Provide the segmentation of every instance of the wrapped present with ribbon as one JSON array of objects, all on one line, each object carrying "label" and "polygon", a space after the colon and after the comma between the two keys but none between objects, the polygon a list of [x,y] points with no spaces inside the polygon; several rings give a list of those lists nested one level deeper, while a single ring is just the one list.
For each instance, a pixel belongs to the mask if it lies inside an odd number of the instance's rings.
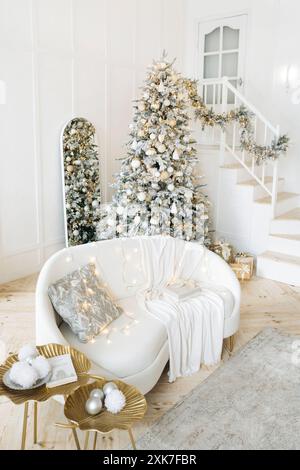
[{"label": "wrapped present with ribbon", "polygon": [[254,269],[254,258],[251,254],[242,252],[238,253],[235,256],[234,262],[238,264],[243,264],[249,266],[250,272],[250,278],[252,277]]},{"label": "wrapped present with ribbon", "polygon": [[251,278],[250,270],[250,266],[246,264],[240,263],[230,263],[230,265],[232,269],[235,273],[238,279],[243,281],[246,280],[250,280]]},{"label": "wrapped present with ribbon", "polygon": [[233,259],[233,247],[228,243],[223,240],[219,240],[221,241],[217,241],[210,246],[210,250],[217,254],[221,257],[228,263],[229,263],[234,260]]}]

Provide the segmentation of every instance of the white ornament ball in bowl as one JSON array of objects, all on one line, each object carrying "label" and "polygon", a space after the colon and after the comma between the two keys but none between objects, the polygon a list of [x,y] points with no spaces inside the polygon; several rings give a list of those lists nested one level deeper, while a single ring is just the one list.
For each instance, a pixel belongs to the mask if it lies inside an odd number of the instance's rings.
[{"label": "white ornament ball in bowl", "polygon": [[118,390],[118,389],[117,385],[113,382],[108,382],[103,386],[103,390],[105,397],[109,395],[113,390]]},{"label": "white ornament ball in bowl", "polygon": [[17,362],[12,365],[9,375],[11,381],[25,389],[30,389],[37,381],[39,377],[37,371],[31,366],[26,362]]},{"label": "white ornament ball in bowl", "polygon": [[34,358],[31,364],[31,365],[37,372],[40,379],[42,379],[46,377],[49,373],[51,369],[50,365],[47,359],[41,355],[35,358]]},{"label": "white ornament ball in bowl", "polygon": [[37,357],[39,354],[35,346],[31,344],[26,344],[19,350],[18,357],[19,361],[25,361]]},{"label": "white ornament ball in bowl", "polygon": [[105,399],[104,398],[104,394],[103,390],[99,388],[97,388],[93,389],[90,393],[90,398],[97,398],[101,400]]},{"label": "white ornament ball in bowl", "polygon": [[108,411],[114,414],[116,414],[120,412],[124,407],[126,403],[126,399],[125,396],[121,390],[115,389],[117,390],[113,390],[106,396],[105,401],[105,406]]},{"label": "white ornament ball in bowl", "polygon": [[98,398],[91,397],[86,401],[85,408],[86,412],[90,415],[96,415],[101,411],[102,407],[102,401]]}]

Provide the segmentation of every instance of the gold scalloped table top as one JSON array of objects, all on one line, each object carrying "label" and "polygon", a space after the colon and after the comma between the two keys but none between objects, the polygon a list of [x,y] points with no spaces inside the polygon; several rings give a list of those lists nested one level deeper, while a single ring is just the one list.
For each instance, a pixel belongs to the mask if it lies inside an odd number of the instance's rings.
[{"label": "gold scalloped table top", "polygon": [[9,389],[3,384],[3,376],[12,366],[18,359],[17,354],[10,355],[7,359],[4,364],[0,366],[0,396],[2,395],[8,397],[14,404],[22,404],[29,401],[43,402],[55,395],[62,395],[67,396],[69,395],[81,386],[86,385],[89,380],[89,377],[87,373],[90,370],[91,364],[90,360],[83,354],[70,346],[61,345],[53,343],[37,347],[38,352],[46,358],[50,358],[60,355],[67,354],[71,354],[72,361],[78,377],[77,381],[72,383],[48,389],[45,385],[31,390],[17,391]]}]

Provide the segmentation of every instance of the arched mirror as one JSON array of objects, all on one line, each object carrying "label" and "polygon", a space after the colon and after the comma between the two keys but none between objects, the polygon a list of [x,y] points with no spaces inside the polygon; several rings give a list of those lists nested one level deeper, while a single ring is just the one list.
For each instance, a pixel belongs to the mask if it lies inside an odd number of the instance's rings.
[{"label": "arched mirror", "polygon": [[99,221],[100,215],[101,192],[100,185],[100,165],[95,128],[93,124],[84,118],[74,118],[64,127],[61,140],[62,156],[62,168],[63,186],[65,229],[66,246],[70,246],[88,243],[96,240],[96,227]]}]

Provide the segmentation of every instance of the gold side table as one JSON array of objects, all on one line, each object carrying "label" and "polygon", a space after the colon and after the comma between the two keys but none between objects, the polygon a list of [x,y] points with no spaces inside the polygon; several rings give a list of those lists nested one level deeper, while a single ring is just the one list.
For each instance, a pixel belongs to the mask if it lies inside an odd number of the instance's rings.
[{"label": "gold side table", "polygon": [[[81,386],[85,385],[89,380],[87,373],[91,366],[89,359],[82,353],[71,347],[57,344],[49,344],[37,347],[40,354],[47,358],[65,354],[70,354],[78,377],[78,381],[61,386],[48,389],[45,385],[32,390],[17,391],[9,389],[3,384],[3,376],[18,359],[16,354],[9,356],[4,364],[0,366],[0,396],[3,395],[9,398],[16,405],[24,404],[24,411],[22,431],[21,450],[25,450],[27,431],[27,427],[29,406],[29,402],[33,402],[34,420],[34,435],[33,437],[34,443],[37,443],[38,435],[38,402],[43,402],[56,395],[63,395],[66,399],[68,395]],[[79,441],[77,436],[76,429],[72,429],[73,434],[77,448],[80,449]]]},{"label": "gold side table", "polygon": [[88,415],[85,409],[85,404],[91,392],[94,388],[102,388],[108,380],[96,375],[88,375],[92,379],[96,380],[88,385],[81,386],[67,397],[64,409],[64,413],[69,423],[63,424],[57,423],[57,426],[75,431],[79,429],[86,432],[84,450],[88,449],[90,433],[94,431],[93,449],[96,449],[98,433],[103,434],[107,434],[116,429],[125,430],[128,432],[133,449],[137,449],[132,432],[132,425],[143,418],[147,409],[147,405],[145,397],[134,387],[118,380],[112,380],[124,394],[126,398],[126,406],[117,414],[113,414],[104,409],[97,415],[93,416]]}]

